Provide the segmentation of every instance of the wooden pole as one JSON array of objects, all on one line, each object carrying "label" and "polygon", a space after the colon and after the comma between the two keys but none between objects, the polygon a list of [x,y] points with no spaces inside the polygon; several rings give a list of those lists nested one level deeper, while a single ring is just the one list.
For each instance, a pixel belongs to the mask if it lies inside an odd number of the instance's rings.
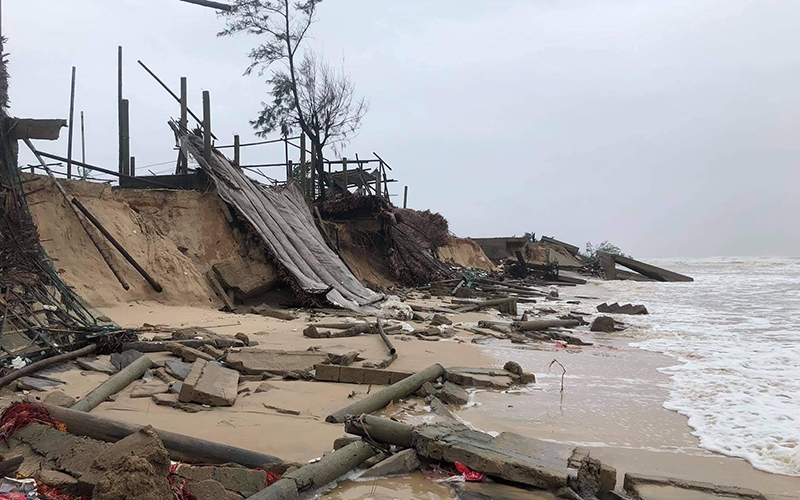
[{"label": "wooden pole", "polygon": [[209,91],[203,91],[202,95],[203,103],[203,122],[204,154],[205,161],[210,165],[212,156],[211,151],[211,110],[210,95]]},{"label": "wooden pole", "polygon": [[306,143],[305,132],[301,132],[300,139],[300,161],[301,165],[302,187],[305,199],[309,198],[308,187],[306,157]]},{"label": "wooden pole", "polygon": [[234,135],[234,162],[236,166],[240,166],[241,165],[241,161],[240,148],[241,150],[240,141],[240,136],[238,135]]},{"label": "wooden pole", "polygon": [[73,146],[74,124],[75,87],[76,83],[76,68],[74,65],[72,68],[70,100],[69,123],[68,133],[67,170],[67,177],[68,179],[72,177],[72,160]]},{"label": "wooden pole", "polygon": [[293,180],[293,161],[288,159],[287,164],[287,184],[292,178]]},{"label": "wooden pole", "polygon": [[122,139],[122,152],[123,156],[122,167],[122,173],[127,176],[130,176],[130,166],[129,162],[130,158],[130,126],[129,101],[123,98],[121,107]]},{"label": "wooden pole", "polygon": [[89,238],[97,249],[103,259],[125,290],[129,290],[130,286],[112,261],[108,253],[90,227],[89,224],[76,207],[70,203],[69,197],[64,189],[59,183],[43,159],[41,154],[37,151],[29,139],[25,138],[24,142],[34,154],[53,182],[55,186],[66,202],[72,209],[76,217]]},{"label": "wooden pole", "polygon": [[312,143],[311,148],[311,182],[310,191],[310,198],[313,203],[316,197],[316,187],[317,170],[316,168],[318,159],[317,161],[316,147],[314,143]]},{"label": "wooden pole", "polygon": [[18,370],[16,370],[1,378],[0,379],[0,388],[4,387],[13,381],[25,376],[39,371],[43,369],[69,360],[88,355],[98,347],[94,344],[90,345],[75,351],[62,354],[48,358],[42,360],[28,365]]},{"label": "wooden pole", "polygon": [[343,171],[344,189],[347,193],[348,189],[348,162],[346,157],[343,157],[342,159]]},{"label": "wooden pole", "polygon": [[[181,77],[180,86],[180,121],[179,123],[181,130],[188,130],[188,83],[186,77]],[[182,147],[181,149],[178,173],[181,174],[188,174],[188,154]]]},{"label": "wooden pole", "polygon": [[124,141],[123,136],[123,113],[122,109],[123,91],[123,47],[119,45],[118,50],[118,128],[119,126],[118,135],[118,142],[119,154],[118,169],[121,174],[124,174],[124,149],[123,145]]},{"label": "wooden pole", "polygon": [[[86,162],[85,133],[85,126],[84,113],[85,112],[81,111],[81,162],[84,163]],[[82,179],[88,175],[81,175]],[[84,168],[83,174],[87,174]]]},{"label": "wooden pole", "polygon": [[404,195],[403,208],[405,209],[407,208],[408,194],[408,186],[405,186],[404,189]]}]

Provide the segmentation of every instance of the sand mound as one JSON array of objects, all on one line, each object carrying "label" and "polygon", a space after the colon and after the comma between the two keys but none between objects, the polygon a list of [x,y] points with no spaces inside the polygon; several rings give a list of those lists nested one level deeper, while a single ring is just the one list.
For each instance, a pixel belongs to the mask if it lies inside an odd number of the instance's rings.
[{"label": "sand mound", "polygon": [[221,307],[221,303],[208,284],[205,274],[215,264],[226,261],[243,262],[245,266],[267,266],[263,251],[245,248],[242,235],[228,223],[224,207],[215,192],[202,193],[194,191],[118,189],[108,185],[78,181],[60,181],[69,194],[77,197],[127,250],[163,286],[163,293],[156,293],[122,256],[109,245],[111,256],[131,286],[129,291],[124,290],[105,263],[68,206],[47,177],[26,175],[26,189],[30,208],[39,229],[43,247],[53,260],[53,266],[64,281],[94,307],[103,307],[142,300],[153,300],[171,305],[187,305]]}]

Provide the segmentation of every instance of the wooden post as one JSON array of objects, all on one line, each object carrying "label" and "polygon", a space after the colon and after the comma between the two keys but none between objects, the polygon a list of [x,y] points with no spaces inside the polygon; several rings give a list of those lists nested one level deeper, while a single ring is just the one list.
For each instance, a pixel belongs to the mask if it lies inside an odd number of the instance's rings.
[{"label": "wooden post", "polygon": [[301,165],[302,187],[303,192],[306,199],[309,197],[308,188],[306,157],[306,143],[305,132],[301,131],[300,142],[300,161]]},{"label": "wooden post", "polygon": [[385,168],[383,171],[384,189],[384,195],[387,201],[390,201],[389,190],[388,181],[388,177],[386,173],[386,172]]},{"label": "wooden post", "polygon": [[211,112],[210,95],[209,91],[203,91],[202,95],[203,103],[203,121],[204,153],[204,160],[210,165],[212,155],[211,154]]},{"label": "wooden post", "polygon": [[129,160],[130,176],[134,177],[136,174],[136,165],[135,167],[136,161],[135,156],[131,156]]},{"label": "wooden post", "polygon": [[404,189],[404,193],[403,208],[405,209],[407,208],[408,192],[408,186],[405,186]]},{"label": "wooden post", "polygon": [[[85,112],[81,111],[81,159],[82,163],[86,163],[86,158],[85,153],[86,152],[85,145],[85,128],[84,113]],[[89,175],[84,168],[83,173]],[[85,177],[84,175],[81,175],[81,179]]]},{"label": "wooden post", "polygon": [[316,187],[317,172],[316,168],[317,164],[316,145],[312,142],[311,149],[311,176],[310,197],[312,204],[316,196]]},{"label": "wooden post", "polygon": [[73,146],[74,124],[75,84],[76,86],[76,68],[74,65],[72,68],[71,84],[70,103],[68,137],[67,168],[67,177],[68,179],[72,177],[72,158]]},{"label": "wooden post", "polygon": [[[181,77],[180,86],[180,120],[179,124],[182,131],[188,131],[188,83],[186,77]],[[178,174],[188,174],[188,153],[182,147],[179,158]]]},{"label": "wooden post", "polygon": [[130,175],[129,161],[130,157],[130,128],[129,101],[123,98],[121,106],[121,118],[122,130],[121,139],[123,159],[122,164],[122,174],[126,175]]},{"label": "wooden post", "polygon": [[123,47],[119,45],[118,50],[118,129],[118,147],[119,151],[118,168],[120,173],[124,174],[124,168],[125,158],[123,145],[124,141],[123,137],[124,133],[123,126],[123,112],[122,108],[123,92]]},{"label": "wooden post", "polygon": [[[288,136],[285,136],[283,139],[285,147],[285,162],[287,166],[287,170],[288,169],[289,159],[289,145]],[[287,174],[287,182],[290,177],[291,179],[291,175]]]},{"label": "wooden post", "polygon": [[241,162],[240,151],[240,136],[238,135],[234,135],[234,162],[236,166],[240,166]]},{"label": "wooden post", "polygon": [[343,157],[342,160],[343,170],[344,190],[348,192],[348,161],[346,157]]},{"label": "wooden post", "polygon": [[286,181],[288,185],[289,181],[293,178],[293,161],[291,160],[287,160],[287,179]]}]

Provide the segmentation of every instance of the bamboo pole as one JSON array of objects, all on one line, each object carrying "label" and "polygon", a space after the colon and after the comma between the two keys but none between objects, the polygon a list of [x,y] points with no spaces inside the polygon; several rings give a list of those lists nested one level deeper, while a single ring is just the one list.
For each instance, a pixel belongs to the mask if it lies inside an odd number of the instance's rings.
[{"label": "bamboo pole", "polygon": [[153,366],[153,362],[148,356],[144,355],[134,361],[122,370],[111,377],[84,397],[70,408],[76,411],[89,412],[110,397],[124,389],[134,381],[140,378],[145,372],[145,371]]},{"label": "bamboo pole", "polygon": [[64,189],[57,180],[43,159],[41,154],[37,151],[29,139],[25,137],[24,141],[37,158],[43,168],[47,173],[62,196],[68,205],[72,208],[73,212],[84,230],[108,266],[125,290],[129,290],[130,286],[112,261],[108,253],[102,245],[97,237],[91,229],[88,223],[76,207],[71,204],[69,197]]},{"label": "bamboo pole", "polygon": [[74,65],[72,68],[71,82],[70,103],[68,132],[67,161],[67,177],[69,180],[72,176],[72,159],[73,147],[74,125],[75,90],[76,82],[76,68]]}]

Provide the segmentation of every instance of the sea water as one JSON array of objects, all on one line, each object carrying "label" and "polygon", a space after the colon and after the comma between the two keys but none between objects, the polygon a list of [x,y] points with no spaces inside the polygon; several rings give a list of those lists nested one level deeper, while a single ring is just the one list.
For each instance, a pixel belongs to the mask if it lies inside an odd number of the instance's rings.
[{"label": "sea water", "polygon": [[676,360],[676,365],[660,370],[672,377],[669,398],[663,406],[685,415],[704,449],[746,459],[756,468],[772,473],[800,476],[800,259],[762,258],[715,258],[699,260],[660,260],[652,263],[694,277],[694,283],[664,283],[608,282],[602,285],[614,297],[627,302],[644,303],[651,312],[648,316],[625,317],[635,347],[664,354]]}]

